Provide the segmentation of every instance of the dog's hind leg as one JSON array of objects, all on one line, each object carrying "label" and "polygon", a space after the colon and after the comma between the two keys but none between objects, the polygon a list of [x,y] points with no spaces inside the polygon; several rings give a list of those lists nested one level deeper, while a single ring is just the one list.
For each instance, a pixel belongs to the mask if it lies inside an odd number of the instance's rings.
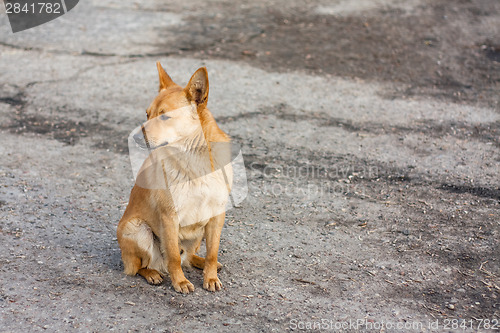
[{"label": "dog's hind leg", "polygon": [[[193,267],[200,269],[204,269],[205,265],[205,258],[198,256],[194,254],[195,255],[192,255],[190,262]],[[219,262],[217,262],[217,271],[220,271],[222,267],[222,264]]]},{"label": "dog's hind leg", "polygon": [[149,266],[157,261],[156,257],[160,255],[158,247],[155,243],[152,231],[144,222],[137,220],[132,220],[124,224],[120,225],[117,232],[118,240],[122,253],[122,260],[124,264],[124,272],[128,275],[134,275],[138,274],[142,276],[151,284],[159,284],[163,281],[162,276],[158,270]]},{"label": "dog's hind leg", "polygon": [[200,236],[194,239],[186,240],[182,240],[180,244],[181,252],[181,265],[188,268],[190,267],[194,267],[199,268],[193,263],[192,259],[198,251],[199,250],[202,238],[203,235],[200,235]]},{"label": "dog's hind leg", "polygon": [[[189,241],[182,241],[182,249],[186,253],[182,253],[180,257],[187,261],[184,265],[186,266],[190,266],[194,267],[198,269],[204,269],[205,265],[205,258],[201,257],[196,254],[199,250],[203,235],[202,235],[197,239]],[[218,262],[217,264],[217,268],[218,272],[222,267],[222,264]]]}]

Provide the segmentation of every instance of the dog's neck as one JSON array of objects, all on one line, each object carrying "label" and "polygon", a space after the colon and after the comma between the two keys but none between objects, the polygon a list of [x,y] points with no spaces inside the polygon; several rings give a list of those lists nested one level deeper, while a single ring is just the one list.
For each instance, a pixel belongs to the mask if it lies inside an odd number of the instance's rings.
[{"label": "dog's neck", "polygon": [[169,144],[165,153],[161,153],[168,163],[168,164],[181,166],[175,170],[182,170],[188,178],[193,179],[206,175],[213,171],[213,165],[209,143],[206,140],[202,127],[200,126],[188,136]]}]

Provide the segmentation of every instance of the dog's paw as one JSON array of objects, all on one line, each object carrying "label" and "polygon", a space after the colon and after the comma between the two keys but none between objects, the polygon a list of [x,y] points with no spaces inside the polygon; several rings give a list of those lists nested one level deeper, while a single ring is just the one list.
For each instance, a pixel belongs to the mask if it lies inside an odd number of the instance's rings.
[{"label": "dog's paw", "polygon": [[214,292],[222,289],[222,284],[217,276],[216,278],[210,278],[204,279],[203,288],[212,292]]},{"label": "dog's paw", "polygon": [[156,274],[151,274],[150,276],[146,277],[146,279],[149,284],[156,285],[161,284],[163,281],[163,277],[162,279],[161,275],[156,272],[154,273]]},{"label": "dog's paw", "polygon": [[157,285],[163,283],[163,279],[161,275],[158,271],[151,269],[140,269],[138,273],[145,278],[148,283],[153,285]]},{"label": "dog's paw", "polygon": [[190,292],[194,291],[194,286],[189,280],[185,279],[184,280],[178,283],[176,283],[172,282],[173,288],[174,286],[175,291],[185,294],[187,294]]}]

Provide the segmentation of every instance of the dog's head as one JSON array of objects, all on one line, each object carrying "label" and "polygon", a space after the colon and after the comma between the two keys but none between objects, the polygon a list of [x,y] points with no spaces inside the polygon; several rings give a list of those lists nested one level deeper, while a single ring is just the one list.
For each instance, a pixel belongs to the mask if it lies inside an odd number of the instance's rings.
[{"label": "dog's head", "polygon": [[187,137],[201,127],[199,116],[198,109],[206,107],[208,96],[209,87],[207,71],[205,67],[200,68],[194,73],[186,87],[183,88],[173,82],[169,75],[164,70],[159,62],[157,63],[159,78],[159,93],[149,106],[146,112],[148,121],[142,126],[142,130],[134,135],[134,139],[141,147],[154,148],[175,142]]}]

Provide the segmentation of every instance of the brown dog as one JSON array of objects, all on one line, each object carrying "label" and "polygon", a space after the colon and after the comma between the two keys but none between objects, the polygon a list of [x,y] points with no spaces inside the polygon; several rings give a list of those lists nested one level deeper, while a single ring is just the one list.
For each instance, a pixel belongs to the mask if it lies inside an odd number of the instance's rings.
[{"label": "brown dog", "polygon": [[[187,280],[180,265],[203,269],[204,280],[203,287],[211,291],[220,290],[222,286],[216,271],[222,266],[217,260],[220,238],[225,216],[225,208],[232,182],[232,171],[230,163],[230,152],[227,148],[230,139],[217,125],[207,106],[209,85],[206,68],[200,68],[193,75],[185,88],[175,84],[158,62],[157,66],[160,80],[159,93],[147,110],[147,122],[142,128],[142,133],[136,133],[133,138],[142,147],[146,146],[150,153],[139,172],[126,209],[118,225],[117,235],[126,274],[131,275],[139,274],[152,284],[162,283],[162,275],[169,274],[174,288],[177,292],[188,293],[194,290],[193,284]],[[203,238],[206,238],[206,259],[196,255]]]}]

